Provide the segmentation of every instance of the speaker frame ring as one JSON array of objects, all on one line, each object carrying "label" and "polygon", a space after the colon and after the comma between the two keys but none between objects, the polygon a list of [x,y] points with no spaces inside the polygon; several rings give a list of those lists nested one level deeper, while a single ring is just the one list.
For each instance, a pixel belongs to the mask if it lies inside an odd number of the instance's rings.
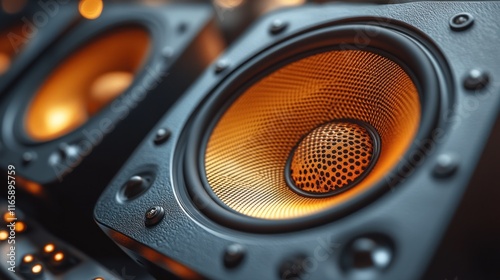
[{"label": "speaker frame ring", "polygon": [[[365,191],[349,201],[316,213],[297,218],[268,220],[244,215],[228,207],[213,192],[206,178],[203,155],[210,134],[224,112],[247,87],[241,85],[252,84],[261,77],[262,72],[268,73],[284,64],[289,64],[291,59],[296,60],[309,55],[342,46],[342,49],[367,50],[380,54],[394,61],[406,71],[417,87],[422,108],[426,108],[422,116],[415,139],[427,138],[438,123],[438,115],[441,99],[445,97],[442,88],[448,85],[440,79],[439,69],[434,59],[436,51],[428,48],[425,44],[413,38],[420,38],[414,32],[404,29],[395,28],[351,22],[339,25],[326,27],[299,34],[284,42],[277,43],[239,66],[210,92],[208,96],[196,110],[199,113],[191,118],[185,131],[189,131],[189,138],[183,151],[183,166],[182,177],[183,183],[195,208],[213,221],[233,229],[251,232],[264,233],[286,232],[314,227],[337,219],[350,213],[356,209],[364,206],[389,190],[386,176]],[[376,32],[378,38],[361,47],[354,47],[352,42],[358,32],[368,32]],[[388,174],[398,174],[402,164],[398,163]],[[405,158],[419,148],[410,147],[404,153]],[[241,82],[236,81],[244,73],[251,77]],[[410,37],[407,33],[414,35]]]},{"label": "speaker frame ring", "polygon": [[25,127],[25,121],[29,107],[42,85],[50,74],[68,58],[76,52],[86,47],[89,40],[98,39],[118,29],[136,28],[143,29],[150,37],[150,46],[135,76],[133,83],[116,98],[129,95],[134,86],[137,84],[137,80],[142,79],[146,74],[146,65],[150,65],[155,59],[155,54],[164,38],[156,39],[152,36],[157,28],[156,21],[140,16],[139,17],[120,22],[112,22],[88,31],[77,40],[71,43],[72,45],[63,53],[56,58],[55,68],[53,68],[49,74],[36,79],[25,93],[17,99],[29,105],[17,109],[14,113],[16,117],[12,124],[13,130],[13,137],[22,144],[30,146],[41,146],[46,144],[60,141],[60,139],[71,139],[69,142],[81,140],[74,137],[83,129],[95,126],[96,120],[100,116],[116,119],[117,114],[110,110],[110,106],[114,99],[95,114],[86,122],[61,136],[46,140],[36,140],[31,138],[28,134]]}]

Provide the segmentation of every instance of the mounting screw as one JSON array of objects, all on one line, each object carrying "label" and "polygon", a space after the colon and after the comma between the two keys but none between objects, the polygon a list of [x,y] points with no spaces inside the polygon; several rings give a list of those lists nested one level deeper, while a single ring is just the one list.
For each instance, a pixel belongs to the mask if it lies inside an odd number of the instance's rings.
[{"label": "mounting screw", "polygon": [[464,87],[469,90],[478,90],[484,88],[489,82],[489,75],[483,71],[482,71],[478,69],[473,69],[468,72],[468,73],[464,80]]},{"label": "mounting screw", "polygon": [[387,269],[394,259],[394,247],[392,241],[387,236],[379,234],[370,234],[365,236],[357,237],[346,246],[341,255],[340,264],[342,269],[354,275],[373,274]]},{"label": "mounting screw", "polygon": [[222,72],[229,67],[229,63],[228,61],[223,59],[218,61],[215,66],[215,73],[217,74]]},{"label": "mounting screw", "polygon": [[304,264],[306,259],[306,255],[296,255],[296,256],[286,259],[280,266],[278,271],[279,275],[278,274],[279,279],[301,279],[305,271]]},{"label": "mounting screw", "polygon": [[474,19],[472,15],[468,13],[459,13],[451,18],[449,22],[449,24],[452,30],[457,31],[461,31],[465,30],[469,28],[473,25],[474,21]]},{"label": "mounting screw", "polygon": [[450,176],[458,169],[459,163],[458,157],[454,155],[450,154],[442,154],[437,157],[437,159],[434,168],[433,174],[437,177],[446,177]]},{"label": "mounting screw", "polygon": [[157,224],[163,219],[165,213],[163,208],[160,206],[155,206],[148,209],[145,214],[145,225],[149,227]]},{"label": "mounting screw", "polygon": [[359,273],[371,271],[380,271],[386,269],[392,261],[393,257],[393,249],[388,239],[382,236],[366,236],[357,238],[348,245],[342,255],[341,265],[344,270],[354,273]]},{"label": "mounting screw", "polygon": [[167,129],[161,128],[157,130],[154,140],[154,143],[158,145],[164,143],[170,137],[171,133]]},{"label": "mounting screw", "polygon": [[128,200],[132,199],[136,197],[144,191],[148,186],[145,180],[142,176],[136,175],[128,179],[123,188],[123,189],[122,193],[124,198]]},{"label": "mounting screw", "polygon": [[279,19],[275,19],[271,24],[269,27],[269,32],[274,35],[278,34],[282,32],[288,27],[288,23]]},{"label": "mounting screw", "polygon": [[27,165],[31,163],[32,161],[36,160],[37,155],[35,154],[37,153],[33,152],[30,151],[28,152],[23,153],[22,157],[22,161],[23,165]]},{"label": "mounting screw", "polygon": [[241,263],[244,258],[246,253],[245,249],[242,245],[238,244],[230,244],[226,249],[224,255],[224,265],[228,268],[233,268],[237,266]]},{"label": "mounting screw", "polygon": [[64,159],[77,159],[79,155],[79,147],[75,145],[70,145],[66,143],[61,143],[58,148],[59,153],[63,160]]}]

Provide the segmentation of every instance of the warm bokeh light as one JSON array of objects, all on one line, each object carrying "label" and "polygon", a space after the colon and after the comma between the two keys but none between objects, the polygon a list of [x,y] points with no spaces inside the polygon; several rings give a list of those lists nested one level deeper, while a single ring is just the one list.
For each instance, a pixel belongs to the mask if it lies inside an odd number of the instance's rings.
[{"label": "warm bokeh light", "polygon": [[18,186],[24,190],[25,191],[35,196],[42,196],[43,194],[43,187],[39,184],[25,179],[21,177],[16,178],[18,182]]},{"label": "warm bokeh light", "polygon": [[48,244],[46,244],[43,249],[45,253],[52,253],[55,249],[55,248],[54,244],[50,243]]},{"label": "warm bokeh light", "polygon": [[105,280],[105,279],[101,277],[97,277],[92,280]]},{"label": "warm bokeh light", "polygon": [[11,212],[5,212],[3,216],[4,221],[7,222],[11,222],[13,218],[14,220],[15,216],[14,214],[13,216]]},{"label": "warm bokeh light", "polygon": [[126,89],[131,83],[140,67],[144,64],[145,59],[149,53],[150,43],[150,36],[147,30],[140,27],[129,27],[111,30],[91,40],[63,60],[48,76],[32,99],[24,119],[26,132],[35,141],[47,141],[67,134],[87,122],[89,118],[98,112]]},{"label": "warm bokeh light", "polygon": [[25,263],[29,263],[33,261],[34,259],[34,257],[30,254],[26,255],[25,255],[23,259],[24,264]]},{"label": "warm bokeh light", "polygon": [[270,0],[268,1],[261,1],[262,5],[262,11],[265,12],[269,12],[276,9],[293,6],[303,5],[306,1],[304,0]]},{"label": "warm bokeh light", "polygon": [[1,0],[1,5],[3,10],[7,13],[13,14],[19,12],[26,6],[27,2],[27,0]]},{"label": "warm bokeh light", "polygon": [[80,0],[79,5],[79,11],[82,16],[87,19],[94,19],[98,18],[101,14],[103,10],[103,1],[101,0]]},{"label": "warm bokeh light", "polygon": [[244,0],[215,0],[215,4],[220,7],[224,9],[230,9],[235,8],[239,6],[244,3]]},{"label": "warm bokeh light", "polygon": [[0,233],[0,241],[4,241],[8,238],[9,234],[6,230],[1,230]]},{"label": "warm bokeh light", "polygon": [[40,274],[42,272],[43,268],[41,264],[37,264],[33,266],[31,270],[33,274]]},{"label": "warm bokeh light", "polygon": [[134,78],[133,73],[124,71],[115,71],[106,73],[97,78],[92,84],[90,88],[89,97],[89,106],[88,110],[90,114],[94,114],[97,112],[127,89],[131,84]]},{"label": "warm bokeh light", "polygon": [[26,229],[26,225],[25,223],[21,221],[17,221],[15,225],[15,231],[19,233],[24,232]]},{"label": "warm bokeh light", "polygon": [[1,52],[0,53],[0,75],[3,75],[10,67],[11,63],[11,59],[9,55],[5,53]]},{"label": "warm bokeh light", "polygon": [[55,254],[53,258],[55,260],[53,261],[59,262],[63,261],[65,256],[64,253],[60,252],[59,252]]}]

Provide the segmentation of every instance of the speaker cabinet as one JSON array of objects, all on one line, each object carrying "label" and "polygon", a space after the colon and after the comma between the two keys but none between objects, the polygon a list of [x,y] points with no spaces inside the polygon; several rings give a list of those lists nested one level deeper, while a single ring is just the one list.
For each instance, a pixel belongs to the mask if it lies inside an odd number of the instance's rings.
[{"label": "speaker cabinet", "polygon": [[[25,211],[33,214],[46,226],[63,233],[72,241],[85,239],[93,225],[92,208],[99,194],[147,133],[178,97],[218,54],[224,47],[214,23],[213,13],[210,5],[180,4],[153,6],[141,4],[106,3],[103,13],[95,20],[88,20],[79,15],[77,21],[65,32],[54,39],[47,48],[28,64],[28,57],[22,60],[29,66],[18,76],[5,93],[0,106],[1,124],[1,140],[0,161],[2,166],[15,165],[18,177],[19,189],[25,192],[24,198],[31,194],[34,202],[23,206]],[[52,215],[57,215],[67,223],[55,222]],[[61,29],[46,25],[47,33]],[[43,40],[37,34],[32,40]],[[78,209],[71,214],[66,209]],[[88,246],[99,252],[98,246]]]},{"label": "speaker cabinet", "polygon": [[[31,63],[47,49],[54,40],[65,33],[78,19],[78,13],[75,5],[71,2],[60,4],[57,2],[51,2],[51,4],[38,6],[36,3],[23,3],[19,1],[22,5],[15,7],[8,7],[11,9],[21,9],[13,11],[9,10],[10,14],[0,8],[0,97],[2,100],[8,91],[8,87],[15,81],[17,77],[22,76]],[[18,1],[6,1],[11,5]]]},{"label": "speaker cabinet", "polygon": [[[260,20],[215,63],[198,80],[159,122],[102,194],[95,208],[95,218],[102,229],[132,257],[159,275],[172,274],[180,278],[238,279],[420,279],[429,270],[427,279],[462,278],[440,263],[449,245],[440,248],[436,261],[437,273],[430,265],[440,245],[452,240],[449,230],[454,216],[460,221],[462,210],[458,211],[468,192],[477,188],[495,189],[494,173],[484,171],[484,166],[499,166],[498,150],[486,145],[497,121],[500,105],[499,60],[495,54],[500,38],[494,31],[500,28],[496,18],[500,10],[499,2],[417,2],[397,5],[359,5],[337,4],[312,5],[276,12]],[[499,277],[498,269],[484,271],[476,268],[472,270],[478,278]],[[481,215],[491,223],[498,222],[498,207]],[[167,131],[171,138],[158,145],[154,140]],[[499,251],[499,242],[490,238],[490,251]],[[489,261],[495,264],[499,256],[492,254]]]}]

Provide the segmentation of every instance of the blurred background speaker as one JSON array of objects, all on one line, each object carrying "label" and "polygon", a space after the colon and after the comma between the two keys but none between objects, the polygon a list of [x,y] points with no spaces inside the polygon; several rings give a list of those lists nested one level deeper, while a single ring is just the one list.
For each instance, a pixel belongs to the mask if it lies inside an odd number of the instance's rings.
[{"label": "blurred background speaker", "polygon": [[[37,221],[70,244],[75,244],[86,253],[103,258],[115,254],[116,249],[99,230],[92,219],[92,210],[97,197],[122,164],[160,117],[206,67],[223,49],[225,43],[217,28],[212,6],[204,4],[165,4],[153,6],[142,3],[104,3],[100,1],[40,1],[26,3],[20,11],[6,17],[1,16],[2,38],[1,48],[2,72],[0,111],[1,118],[0,163],[6,175],[8,166],[15,166],[18,197],[24,197],[16,202],[30,218]],[[2,1],[4,11],[9,12],[6,5],[21,4],[14,1]]]},{"label": "blurred background speaker", "polygon": [[[479,192],[495,194],[493,166],[498,166],[500,155],[494,144],[497,140],[500,84],[494,80],[500,72],[498,59],[493,55],[500,40],[495,32],[500,26],[495,19],[500,10],[499,2],[478,3],[417,2],[397,5],[385,5],[333,3],[282,10],[264,16],[233,44],[197,81],[159,122],[104,191],[95,208],[95,218],[103,230],[131,257],[148,268],[157,278],[172,277],[191,279],[458,279],[464,278],[491,279],[500,277],[499,269],[493,265],[499,261],[500,243],[489,231],[498,232],[498,206],[488,202],[488,212],[463,219],[472,203],[481,209]],[[447,257],[464,240],[470,256],[482,256],[481,261],[471,262],[461,256]],[[475,232],[473,241],[463,232],[471,233],[471,225]],[[170,137],[160,143],[156,140],[166,133]]]},{"label": "blurred background speaker", "polygon": [[7,91],[7,87],[39,56],[55,39],[63,34],[76,22],[77,18],[78,12],[74,3],[68,3],[65,5],[44,4],[38,7],[34,2],[22,0],[18,1],[4,0],[0,2],[1,7],[0,12],[0,99],[4,96]]}]

